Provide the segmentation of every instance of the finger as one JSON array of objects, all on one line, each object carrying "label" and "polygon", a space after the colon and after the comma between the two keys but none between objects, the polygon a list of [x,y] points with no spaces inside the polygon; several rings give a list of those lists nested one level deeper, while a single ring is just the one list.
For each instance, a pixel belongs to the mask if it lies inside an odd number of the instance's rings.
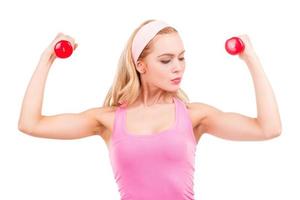
[{"label": "finger", "polygon": [[68,35],[66,35],[64,36],[70,40],[70,43],[71,41],[73,45],[75,43],[75,39]]},{"label": "finger", "polygon": [[74,51],[78,46],[78,45],[79,44],[75,43],[74,47]]},{"label": "finger", "polygon": [[61,32],[59,32],[54,39],[50,45],[50,46],[54,46],[59,40],[62,40],[59,38],[62,38],[64,34]]},{"label": "finger", "polygon": [[59,32],[56,36],[54,40],[54,41],[58,39],[60,37],[64,35],[62,32]]}]

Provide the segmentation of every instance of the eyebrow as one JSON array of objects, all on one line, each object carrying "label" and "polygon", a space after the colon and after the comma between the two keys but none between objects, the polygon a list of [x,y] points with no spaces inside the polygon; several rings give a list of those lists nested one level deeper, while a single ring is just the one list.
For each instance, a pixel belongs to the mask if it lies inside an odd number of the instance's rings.
[{"label": "eyebrow", "polygon": [[[158,56],[159,57],[166,55],[170,56],[174,56],[176,54],[167,53],[165,53]],[[185,51],[184,49],[179,55],[183,54]]]}]

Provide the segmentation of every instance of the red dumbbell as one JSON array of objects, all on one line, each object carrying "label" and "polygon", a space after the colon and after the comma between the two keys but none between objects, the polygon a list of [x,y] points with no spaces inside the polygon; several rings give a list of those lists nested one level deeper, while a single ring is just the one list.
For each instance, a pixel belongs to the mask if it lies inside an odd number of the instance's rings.
[{"label": "red dumbbell", "polygon": [[70,42],[66,40],[61,40],[59,41],[55,44],[54,49],[56,56],[60,58],[66,58],[70,56],[73,52],[73,48]]},{"label": "red dumbbell", "polygon": [[245,46],[243,42],[240,38],[237,37],[233,37],[226,40],[225,44],[225,48],[228,53],[232,55],[235,55],[240,53],[244,50]]}]

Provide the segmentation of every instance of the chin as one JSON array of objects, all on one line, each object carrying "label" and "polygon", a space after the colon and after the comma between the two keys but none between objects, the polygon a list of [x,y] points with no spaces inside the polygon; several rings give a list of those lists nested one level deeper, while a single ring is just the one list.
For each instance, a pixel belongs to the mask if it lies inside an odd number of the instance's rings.
[{"label": "chin", "polygon": [[176,92],[180,89],[179,85],[178,87],[174,87],[167,90],[165,91],[172,92]]},{"label": "chin", "polygon": [[180,89],[180,85],[179,84],[177,85],[170,85],[172,86],[169,85],[164,87],[160,87],[161,89],[167,92],[175,93]]}]

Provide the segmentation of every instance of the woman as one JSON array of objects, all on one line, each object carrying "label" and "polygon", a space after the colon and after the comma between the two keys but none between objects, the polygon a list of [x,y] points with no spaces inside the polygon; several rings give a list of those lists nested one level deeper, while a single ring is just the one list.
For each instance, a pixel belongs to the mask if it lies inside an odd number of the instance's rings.
[{"label": "woman", "polygon": [[151,199],[194,199],[193,183],[195,150],[200,138],[205,132],[229,140],[266,140],[279,136],[281,132],[281,122],[274,94],[247,35],[239,36],[245,44],[245,49],[239,56],[244,60],[250,70],[255,86],[258,114],[256,118],[249,117],[238,113],[224,112],[208,104],[195,102],[190,104],[188,97],[180,88],[180,82],[185,71],[184,48],[183,43],[176,29],[163,21],[155,20],[147,20],[138,27],[131,35],[120,58],[117,74],[114,78],[114,82],[105,99],[103,107],[92,108],[79,113],[69,113],[47,116],[41,114],[43,92],[48,72],[56,57],[53,51],[54,44],[61,39],[68,39],[76,50],[77,44],[72,37],[60,33],[43,53],[25,94],[19,121],[19,130],[32,136],[48,138],[65,139],[72,139],[98,135],[103,138],[108,148],[112,166],[122,199],[140,200]]}]

